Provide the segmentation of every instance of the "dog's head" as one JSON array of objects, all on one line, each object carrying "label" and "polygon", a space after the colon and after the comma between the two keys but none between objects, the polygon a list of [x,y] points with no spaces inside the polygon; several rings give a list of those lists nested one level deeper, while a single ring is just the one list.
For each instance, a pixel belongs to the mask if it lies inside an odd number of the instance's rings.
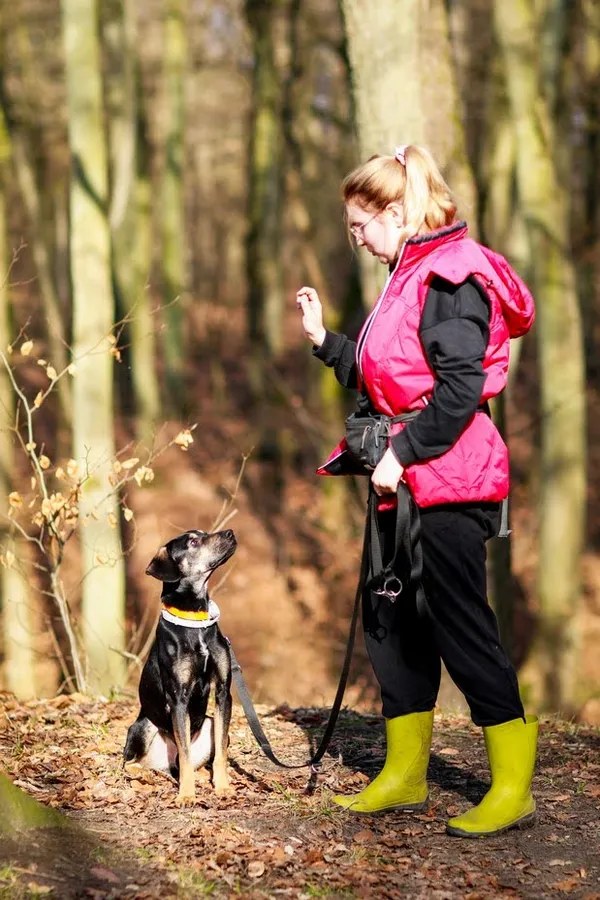
[{"label": "dog's head", "polygon": [[177,582],[183,579],[207,579],[213,571],[229,559],[236,549],[237,543],[232,529],[209,534],[198,530],[190,530],[176,537],[160,548],[146,569],[146,573],[164,582]]}]

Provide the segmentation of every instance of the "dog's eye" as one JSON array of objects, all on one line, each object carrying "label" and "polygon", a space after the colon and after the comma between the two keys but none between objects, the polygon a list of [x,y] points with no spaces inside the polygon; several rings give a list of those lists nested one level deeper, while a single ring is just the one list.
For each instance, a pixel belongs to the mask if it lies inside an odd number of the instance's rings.
[{"label": "dog's eye", "polygon": [[197,537],[193,537],[189,539],[189,546],[193,547],[197,547],[201,544]]}]

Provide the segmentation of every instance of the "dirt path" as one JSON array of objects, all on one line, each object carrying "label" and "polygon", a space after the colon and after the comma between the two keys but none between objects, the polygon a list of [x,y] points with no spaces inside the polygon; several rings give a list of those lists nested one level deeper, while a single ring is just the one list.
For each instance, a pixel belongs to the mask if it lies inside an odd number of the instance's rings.
[{"label": "dirt path", "polygon": [[[437,718],[430,775],[431,804],[425,815],[392,814],[357,818],[332,810],[331,792],[357,790],[380,768],[384,750],[381,719],[347,712],[343,716],[331,751],[316,777],[276,769],[260,754],[237,707],[231,730],[231,776],[237,793],[232,800],[217,800],[204,773],[199,773],[198,805],[184,811],[174,807],[175,785],[165,777],[148,772],[131,779],[120,770],[120,754],[126,730],[136,713],[134,702],[105,702],[66,697],[23,705],[0,697],[0,760],[13,780],[39,800],[65,810],[86,832],[33,834],[17,842],[0,841],[0,898],[40,897],[144,900],[148,898],[298,898],[405,898],[423,900],[486,900],[490,898],[573,898],[600,900],[600,732],[550,720],[543,723],[535,788],[539,811],[537,827],[484,840],[466,841],[445,836],[445,819],[483,796],[488,773],[480,733],[465,718]],[[323,710],[258,709],[276,750],[288,760],[302,759],[324,720]]]}]

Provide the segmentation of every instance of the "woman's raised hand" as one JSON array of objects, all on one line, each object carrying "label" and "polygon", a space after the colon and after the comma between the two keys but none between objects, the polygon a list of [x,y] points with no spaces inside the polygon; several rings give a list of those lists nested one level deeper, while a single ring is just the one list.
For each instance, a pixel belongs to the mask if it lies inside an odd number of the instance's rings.
[{"label": "woman's raised hand", "polygon": [[325,339],[326,333],[323,323],[323,311],[321,302],[315,289],[307,286],[299,289],[296,295],[296,299],[297,307],[302,310],[302,325],[306,335],[316,347],[320,347],[323,343]]}]

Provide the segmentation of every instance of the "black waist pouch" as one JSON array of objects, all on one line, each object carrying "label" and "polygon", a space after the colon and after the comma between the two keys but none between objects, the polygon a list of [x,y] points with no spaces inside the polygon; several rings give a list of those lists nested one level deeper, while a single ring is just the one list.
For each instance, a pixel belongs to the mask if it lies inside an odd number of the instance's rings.
[{"label": "black waist pouch", "polygon": [[346,418],[345,423],[345,432],[348,452],[353,459],[369,471],[374,470],[386,451],[391,431],[391,426],[396,423],[409,421],[417,416],[420,410],[413,411],[392,417],[368,409],[362,395],[359,399],[359,410]]},{"label": "black waist pouch", "polygon": [[348,453],[360,464],[368,470],[374,470],[387,449],[392,419],[384,415],[367,413],[359,411],[348,416],[345,421],[345,430]]}]

